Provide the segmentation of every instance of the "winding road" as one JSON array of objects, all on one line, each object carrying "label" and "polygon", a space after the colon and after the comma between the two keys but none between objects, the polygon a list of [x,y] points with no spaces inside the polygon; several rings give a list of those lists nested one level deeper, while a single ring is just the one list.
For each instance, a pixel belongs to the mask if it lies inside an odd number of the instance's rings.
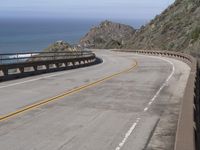
[{"label": "winding road", "polygon": [[177,123],[182,99],[190,70],[189,66],[182,62],[174,59],[161,57],[139,55],[132,53],[115,52],[106,50],[94,50],[97,56],[103,59],[103,63],[97,65],[84,68],[41,75],[37,76],[0,83],[0,149],[5,150],[127,150],[160,149],[173,150]]}]

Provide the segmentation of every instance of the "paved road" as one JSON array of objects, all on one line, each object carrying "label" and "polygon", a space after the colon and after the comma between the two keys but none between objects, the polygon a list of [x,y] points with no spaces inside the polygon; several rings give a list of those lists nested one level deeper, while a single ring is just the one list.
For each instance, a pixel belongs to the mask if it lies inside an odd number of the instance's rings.
[{"label": "paved road", "polygon": [[5,150],[128,150],[157,149],[173,149],[175,133],[181,100],[190,70],[188,66],[182,62],[172,59],[137,55],[130,53],[122,53],[121,52],[103,51],[96,51],[97,55],[105,61],[101,64],[85,68],[36,76],[7,82],[0,83],[0,149]]}]

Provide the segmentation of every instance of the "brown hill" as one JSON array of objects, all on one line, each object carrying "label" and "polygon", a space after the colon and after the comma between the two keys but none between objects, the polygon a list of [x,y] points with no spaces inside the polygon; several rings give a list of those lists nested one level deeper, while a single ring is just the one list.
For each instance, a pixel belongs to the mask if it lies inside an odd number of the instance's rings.
[{"label": "brown hill", "polygon": [[80,45],[85,47],[100,48],[118,48],[122,47],[124,43],[134,35],[135,31],[135,29],[134,29],[130,26],[117,23],[115,23],[108,21],[104,21],[98,26],[91,29],[80,41]]},{"label": "brown hill", "polygon": [[81,39],[80,44],[83,46],[95,48],[123,48],[142,49],[146,49],[169,50],[189,52],[196,53],[200,50],[200,0],[176,0],[175,3],[170,6],[161,14],[157,16],[148,24],[140,29],[136,31],[132,27],[107,21],[102,22],[99,26],[91,29],[89,33],[85,34],[87,35]]},{"label": "brown hill", "polygon": [[196,52],[200,50],[200,0],[176,0],[176,2],[168,8],[160,15],[158,16],[154,19],[147,25],[139,30],[126,44],[125,48],[144,49],[154,49],[182,51],[187,51]]}]

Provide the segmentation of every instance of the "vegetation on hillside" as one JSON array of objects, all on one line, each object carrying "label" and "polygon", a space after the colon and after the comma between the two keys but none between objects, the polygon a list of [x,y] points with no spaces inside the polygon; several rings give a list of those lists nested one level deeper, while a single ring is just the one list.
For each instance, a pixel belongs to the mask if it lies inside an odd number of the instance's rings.
[{"label": "vegetation on hillside", "polygon": [[97,27],[91,29],[89,33],[85,34],[87,35],[81,39],[80,44],[83,46],[90,46],[94,48],[123,48],[140,49],[168,50],[198,53],[200,49],[200,0],[176,0],[175,3],[170,6],[161,14],[157,16],[151,21],[147,25],[143,26],[139,30],[135,30],[129,26],[114,23],[107,21],[103,22]]},{"label": "vegetation on hillside", "polygon": [[175,0],[177,1],[168,8],[160,15],[155,17],[151,22],[144,27],[139,30],[126,44],[124,47],[126,48],[145,49],[155,49],[180,51],[191,52],[198,52],[198,51],[200,47],[200,1],[198,0]]}]

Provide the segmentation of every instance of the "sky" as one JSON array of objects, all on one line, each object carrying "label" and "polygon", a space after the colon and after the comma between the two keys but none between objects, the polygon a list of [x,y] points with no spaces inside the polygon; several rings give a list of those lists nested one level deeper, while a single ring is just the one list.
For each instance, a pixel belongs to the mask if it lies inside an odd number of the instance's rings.
[{"label": "sky", "polygon": [[21,17],[21,18],[25,17],[44,18],[79,18],[88,19],[92,18],[105,19],[110,18],[119,19],[123,18],[130,19],[150,19],[161,12],[171,4],[175,1],[173,0],[0,0],[0,17],[9,18],[9,17],[16,18]]}]

